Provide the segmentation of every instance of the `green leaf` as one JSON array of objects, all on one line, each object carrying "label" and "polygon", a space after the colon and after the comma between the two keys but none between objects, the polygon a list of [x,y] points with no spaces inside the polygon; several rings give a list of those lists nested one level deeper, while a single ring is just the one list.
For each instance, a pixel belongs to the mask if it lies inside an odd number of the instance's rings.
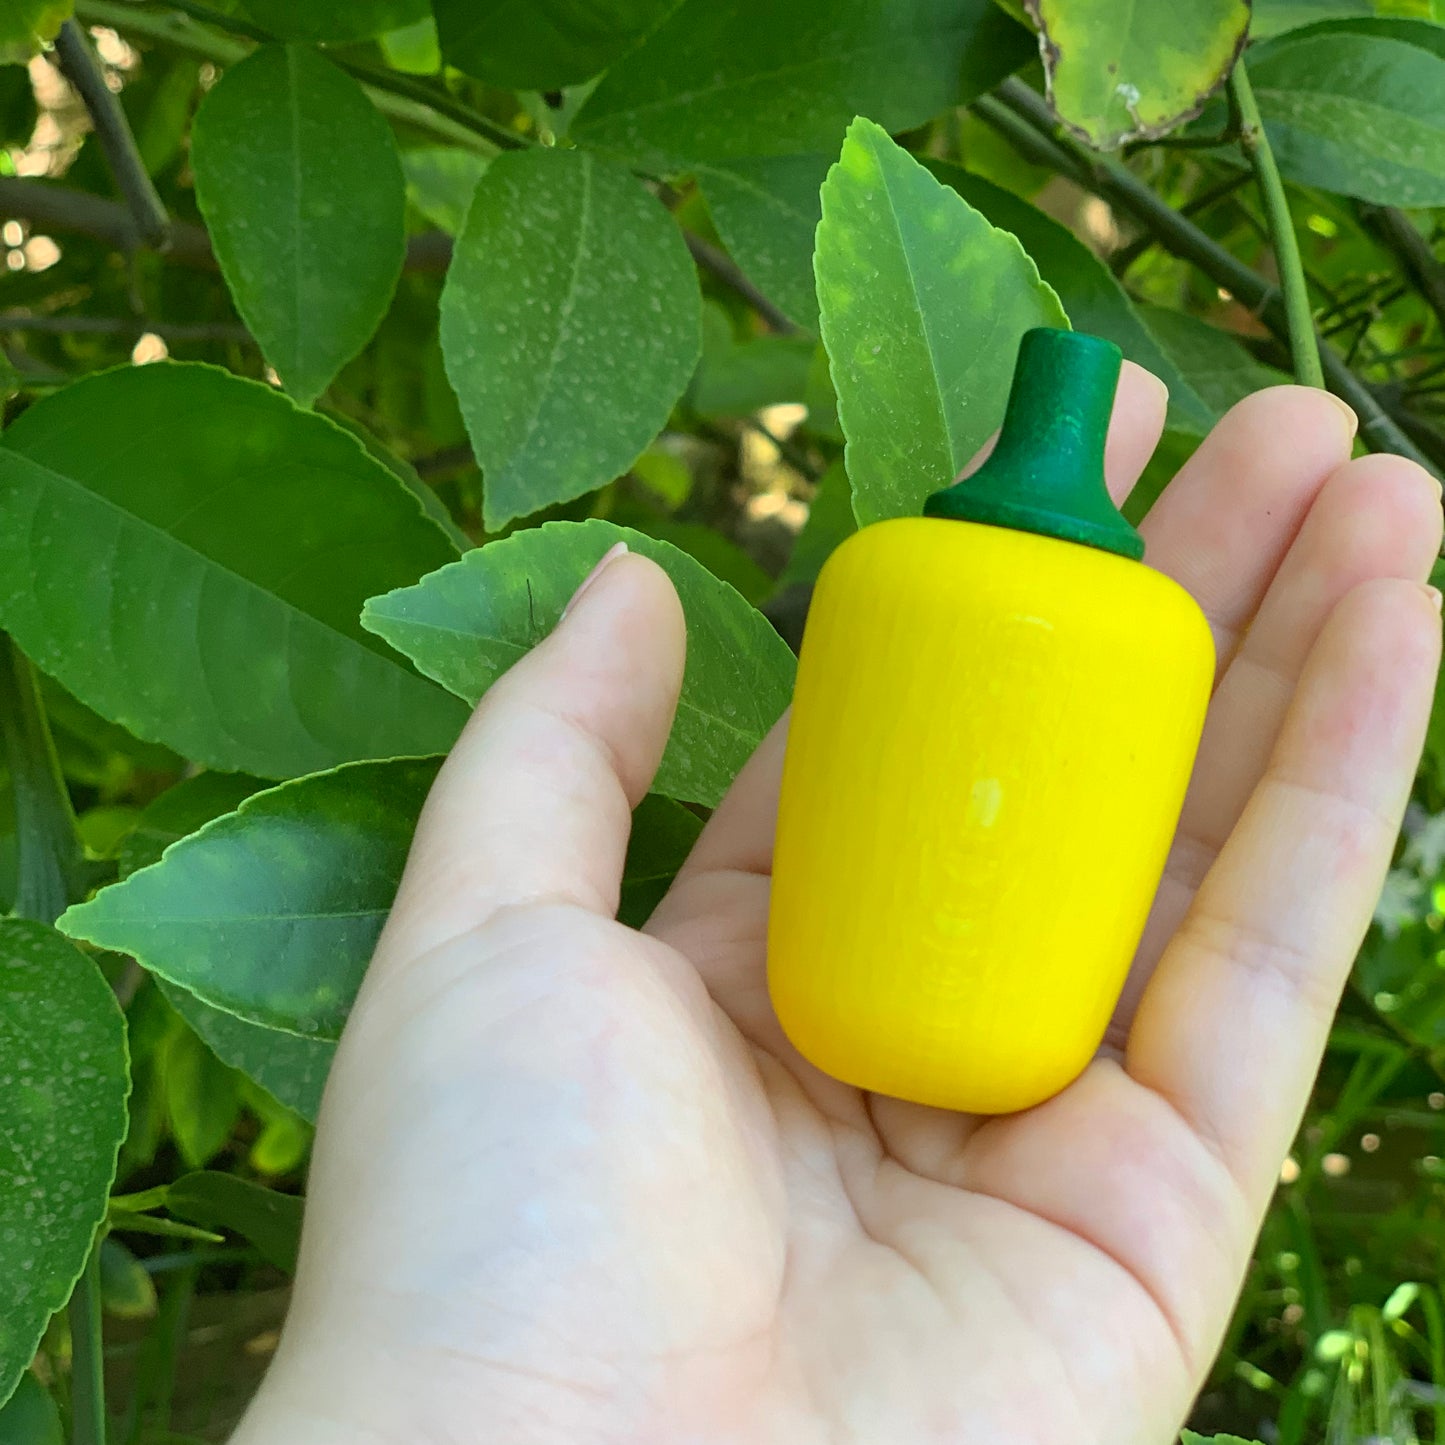
[{"label": "green leaf", "polygon": [[211,820],[235,809],[248,797],[268,786],[264,781],[246,775],[206,771],[180,781],[153,800],[143,811],[135,826],[122,843],[119,854],[119,874],[122,878],[157,861],[171,844],[194,832]]},{"label": "green leaf", "polygon": [[259,793],[170,848],[162,860],[66,911],[62,931],[136,957],[145,968],[238,1018],[312,1038],[337,1039],[395,893],[418,812],[438,766],[434,758],[351,764]]},{"label": "green leaf", "polygon": [[1380,204],[1420,207],[1445,204],[1445,59],[1415,44],[1371,34],[1327,33],[1291,36],[1273,43],[1249,61],[1249,74],[1279,167],[1287,179]]},{"label": "green leaf", "polygon": [[447,367],[485,477],[484,521],[489,531],[548,505],[579,496],[619,476],[659,432],[692,373],[700,352],[700,302],[696,273],[675,223],[638,182],[620,169],[580,151],[540,150],[505,154],[494,160],[480,183],[450,267],[442,301],[441,335]]},{"label": "green leaf", "polygon": [[812,258],[816,228],[821,216],[820,188],[833,159],[833,152],[785,156],[739,157],[718,165],[697,167],[698,178],[713,221],[730,254],[748,277],[797,324],[816,333],[819,323]]},{"label": "green leaf", "polygon": [[25,62],[39,52],[42,44],[53,40],[73,9],[73,0],[5,0],[4,10],[0,14],[0,64]]},{"label": "green leaf", "polygon": [[489,158],[459,147],[434,146],[413,149],[403,152],[401,158],[410,203],[429,221],[453,237],[460,232],[478,184],[490,162]]},{"label": "green leaf", "polygon": [[1247,351],[1237,337],[1188,315],[1162,307],[1144,306],[1139,309],[1148,326],[1207,407],[1219,416],[1246,396],[1265,387],[1289,383],[1294,379],[1289,374],[1258,361]]},{"label": "green leaf", "polygon": [[332,424],[302,413],[272,389],[206,367],[161,363],[89,377],[30,407],[0,439],[0,621],[30,657],[91,707],[146,740],[161,742],[210,767],[276,777],[318,770],[351,759],[444,751],[464,720],[464,710],[405,666],[358,626],[364,598],[410,581],[457,555],[454,547],[392,476]]},{"label": "green leaf", "polygon": [[390,68],[410,74],[433,76],[442,69],[442,62],[435,22],[429,12],[421,18],[378,36],[378,43],[384,60]]},{"label": "green leaf", "polygon": [[786,566],[779,579],[779,587],[814,583],[826,559],[838,545],[856,530],[846,470],[841,459],[831,464],[820,480],[810,505],[807,519],[797,538]]},{"label": "green leaf", "polygon": [[241,1103],[238,1077],[191,1030],[179,1030],[169,1042],[164,1058],[163,1076],[170,1133],[185,1164],[194,1170],[203,1167],[224,1148],[240,1114]]},{"label": "green leaf", "polygon": [[[1420,47],[1438,56],[1445,57],[1445,26],[1424,20],[1388,16],[1362,15],[1357,18],[1342,18],[1322,20],[1300,29],[1290,37],[1290,42],[1312,36],[1327,35],[1363,35],[1395,40]],[[1251,53],[1252,61],[1264,58],[1276,47],[1272,45],[1258,45]]]},{"label": "green leaf", "polygon": [[711,300],[704,306],[702,357],[688,392],[688,404],[702,416],[746,416],[772,404],[803,401],[815,343],[803,336],[760,335],[736,341],[727,311]]},{"label": "green leaf", "polygon": [[1339,18],[1372,16],[1375,11],[1371,0],[1254,0],[1251,34],[1257,40],[1326,20]]},{"label": "green leaf", "polygon": [[9,1397],[31,1360],[48,1319],[68,1300],[104,1215],[120,1143],[125,1133],[128,1077],[124,1019],[114,995],[95,965],[50,928],[37,923],[13,919],[0,921],[0,1160],[0,1401]]},{"label": "green leaf", "polygon": [[952,481],[1000,422],[1019,339],[1032,326],[1069,324],[1056,296],[1012,234],[999,230],[898,146],[876,125],[860,118],[850,127],[840,160],[825,181],[815,263],[824,339],[836,388],[855,512],[860,524],[919,512],[925,496]]},{"label": "green leaf", "polygon": [[1053,288],[1075,328],[1113,340],[1128,358],[1151,371],[1168,385],[1176,416],[1197,431],[1207,431],[1219,417],[1186,381],[1146,324],[1131,298],[1105,264],[1067,228],[1013,193],[954,164],[930,159],[923,162],[934,176],[959,194],[994,225],[1015,235],[1037,267],[1041,278]]},{"label": "green leaf", "polygon": [[678,0],[541,0],[432,0],[440,39],[446,62],[493,85],[509,89],[552,90],[595,76],[636,46],[678,6]]},{"label": "green leaf", "polygon": [[362,623],[413,659],[420,669],[469,702],[476,702],[492,682],[553,628],[572,593],[608,548],[620,541],[663,566],[677,587],[688,622],[688,653],[678,713],[654,786],[660,794],[715,806],[736,773],[789,702],[795,666],[793,656],[765,619],[692,557],[665,543],[597,519],[581,522],[552,522],[491,543],[412,586],[369,601]]},{"label": "green leaf", "polygon": [[207,1171],[188,1173],[169,1186],[166,1196],[167,1207],[175,1214],[201,1226],[237,1233],[254,1245],[263,1258],[287,1274],[294,1273],[303,1212],[303,1201],[225,1173]]},{"label": "green leaf", "polygon": [[0,1410],[0,1445],[63,1445],[63,1433],[59,1413],[54,1401],[29,1370],[20,1376],[13,1395]]},{"label": "green leaf", "polygon": [[844,128],[856,113],[870,115],[891,132],[909,129],[993,86],[1033,55],[1033,38],[986,0],[831,0],[781,8],[772,0],[688,0],[644,44],[606,74],[571,130],[578,143],[608,150],[647,170],[665,174],[717,159],[834,151]]},{"label": "green leaf", "polygon": [[157,986],[170,1004],[222,1062],[243,1073],[281,1103],[312,1124],[316,1122],[323,1090],[337,1046],[330,1040],[308,1038],[249,1022],[208,1004],[177,985],[157,977]]},{"label": "green leaf", "polygon": [[202,104],[193,125],[192,148],[196,192],[222,271],[238,310],[291,395],[309,405],[371,337],[389,304],[405,258],[405,192],[401,165],[390,129],[356,81],[307,46],[265,46],[226,72]]},{"label": "green leaf", "polygon": [[1203,1436],[1191,1431],[1185,1430],[1182,1435],[1181,1445],[1259,1445],[1259,1441],[1252,1441],[1233,1435],[1225,1435]]},{"label": "green leaf", "polygon": [[754,607],[760,604],[774,589],[773,579],[748,553],[712,528],[704,525],[653,516],[630,518],[626,521],[648,536],[669,544],[697,560],[713,575],[729,585]]},{"label": "green leaf", "polygon": [[105,1313],[119,1319],[136,1320],[153,1318],[157,1311],[157,1294],[150,1276],[131,1251],[115,1237],[106,1237],[100,1244],[99,1272],[102,1301]]},{"label": "green leaf", "polygon": [[656,795],[647,795],[634,812],[625,865],[618,916],[620,921],[632,927],[641,928],[665,894],[673,878],[686,859],[701,830],[702,822],[693,812],[672,800]]},{"label": "green leaf", "polygon": [[[1445,958],[1439,946],[1439,936],[1418,917],[1388,936],[1385,929],[1373,929],[1356,960],[1352,982],[1376,1012],[1384,1016],[1391,1028],[1428,1054],[1445,1051]],[[1427,901],[1418,911],[1422,915],[1430,908]],[[1426,901],[1431,896],[1428,886],[1423,890]]]},{"label": "green leaf", "polygon": [[1039,29],[1051,102],[1068,128],[1098,148],[1113,148],[1133,139],[1162,136],[1199,112],[1228,75],[1244,43],[1250,20],[1249,0],[1193,0],[1185,6],[1138,5],[1135,0],[1025,0]]},{"label": "green leaf", "polygon": [[404,26],[425,20],[429,12],[428,0],[326,0],[244,0],[243,9],[261,26],[278,38],[311,41],[346,42],[367,39]]},{"label": "green leaf", "polygon": [[[0,66],[0,146],[25,149],[32,137],[38,117],[38,105],[33,83],[27,69],[20,66]],[[0,380],[0,398],[5,394],[6,384]],[[8,360],[2,364],[9,367]]]}]

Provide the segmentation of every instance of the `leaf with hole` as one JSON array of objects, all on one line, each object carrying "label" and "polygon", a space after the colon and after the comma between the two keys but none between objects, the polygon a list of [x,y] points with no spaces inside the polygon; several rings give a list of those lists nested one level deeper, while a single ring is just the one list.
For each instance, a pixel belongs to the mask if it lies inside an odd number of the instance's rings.
[{"label": "leaf with hole", "polygon": [[60,926],[71,936],[135,956],[145,968],[237,1018],[311,1038],[337,1039],[395,892],[420,807],[438,766],[435,758],[354,763],[259,793],[171,847],[161,860],[66,911]]},{"label": "leaf with hole", "polygon": [[444,751],[458,732],[466,711],[358,626],[364,598],[414,580],[456,556],[456,548],[388,471],[332,424],[299,411],[273,389],[202,366],[161,363],[91,376],[32,406],[0,437],[0,622],[30,657],[96,711],[134,733],[214,768],[283,778],[355,759]]},{"label": "leaf with hole", "polygon": [[0,1402],[8,1398],[30,1363],[49,1317],[65,1304],[83,1268],[106,1207],[120,1144],[126,1130],[129,1081],[124,1019],[113,993],[95,965],[52,929],[36,922],[0,920],[0,1123]]},{"label": "leaf with hole", "polygon": [[688,654],[676,720],[654,784],[655,791],[681,800],[716,805],[739,768],[789,703],[795,667],[793,656],[765,619],[699,562],[669,544],[596,518],[581,523],[553,522],[493,542],[412,586],[371,600],[362,622],[412,659],[422,671],[474,704],[495,680],[553,628],[572,593],[609,547],[620,541],[664,567],[679,592],[688,626]]},{"label": "leaf with hole", "polygon": [[405,190],[402,169],[390,129],[355,80],[305,45],[265,46],[228,70],[204,100],[194,121],[191,153],[198,199],[219,263],[238,310],[292,397],[309,405],[369,340],[390,303],[405,257]]},{"label": "leaf with hole", "polygon": [[636,179],[609,163],[579,151],[540,150],[502,155],[492,162],[477,189],[451,265],[441,303],[441,337],[449,377],[458,395],[484,479],[484,522],[489,529],[599,487],[621,474],[657,435],[689,380],[700,353],[700,297],[695,269],[675,223]]},{"label": "leaf with hole", "polygon": [[433,0],[439,38],[447,63],[492,85],[509,89],[552,90],[596,76],[636,46],[676,8],[681,0]]},{"label": "leaf with hole", "polygon": [[1025,0],[1040,32],[1050,100],[1067,127],[1096,147],[1114,148],[1130,140],[1162,136],[1197,114],[1228,75],[1246,39],[1250,18],[1249,0],[1193,0],[1185,6],[1140,5],[1134,0]]},{"label": "leaf with hole", "polygon": [[1014,236],[995,227],[868,120],[858,119],[850,128],[841,157],[825,181],[815,263],[824,339],[837,396],[855,512],[860,524],[919,512],[927,494],[950,483],[1001,421],[1015,354],[1023,332],[1034,326],[1068,326],[1062,306]]},{"label": "leaf with hole", "polygon": [[1031,36],[987,0],[833,0],[780,7],[772,0],[687,0],[649,39],[606,74],[571,129],[577,143],[614,153],[642,169],[665,174],[723,158],[790,155],[814,151],[834,153],[845,125],[857,114],[869,115],[891,131],[907,130],[993,87],[1035,53]]}]

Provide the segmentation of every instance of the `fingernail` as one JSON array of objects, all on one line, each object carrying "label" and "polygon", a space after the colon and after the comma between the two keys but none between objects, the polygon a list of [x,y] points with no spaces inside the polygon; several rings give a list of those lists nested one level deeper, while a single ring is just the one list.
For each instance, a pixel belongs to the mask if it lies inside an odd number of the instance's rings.
[{"label": "fingernail", "polygon": [[1330,392],[1323,393],[1337,406],[1347,419],[1351,439],[1357,434],[1359,425],[1358,415],[1351,406],[1342,399]]},{"label": "fingernail", "polygon": [[608,549],[598,561],[580,584],[564,608],[559,621],[566,618],[575,607],[582,596],[609,564],[629,550],[625,542],[618,542]]},{"label": "fingernail", "polygon": [[1423,590],[1437,612],[1442,610],[1442,595],[1441,590],[1428,584],[1423,586]]}]

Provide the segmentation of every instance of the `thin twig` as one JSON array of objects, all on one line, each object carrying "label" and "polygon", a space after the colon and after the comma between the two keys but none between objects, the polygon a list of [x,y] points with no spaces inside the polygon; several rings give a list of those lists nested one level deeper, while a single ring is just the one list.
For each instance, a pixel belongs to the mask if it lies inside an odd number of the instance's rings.
[{"label": "thin twig", "polygon": [[115,94],[110,91],[86,35],[74,20],[65,21],[54,44],[60,68],[82,99],[104,151],[111,174],[134,219],[136,232],[144,243],[155,250],[165,250],[170,241],[170,219],[148,173],[127,120]]},{"label": "thin twig", "polygon": [[26,332],[46,334],[83,334],[137,336],[150,332],[169,341],[209,341],[251,343],[253,338],[243,326],[223,323],[166,323],[140,317],[122,318],[61,315],[33,315],[0,311],[0,332]]},{"label": "thin twig", "polygon": [[[50,231],[88,235],[104,241],[120,250],[133,250],[141,243],[131,212],[126,206],[99,196],[36,179],[0,176],[0,220],[19,219]],[[171,224],[169,259],[210,268],[215,266],[209,235],[201,225],[178,221]],[[438,230],[409,238],[406,263],[407,271],[444,273],[452,250],[451,238]]]},{"label": "thin twig", "polygon": [[[415,106],[422,106],[432,115],[450,123],[452,140],[457,128],[472,142],[482,140],[489,154],[497,149],[519,149],[539,144],[534,138],[522,135],[454,97],[438,85],[388,70],[372,67],[332,51],[327,58],[367,86]],[[168,8],[202,24],[258,44],[273,43],[276,38],[263,28],[189,0],[167,0]],[[79,14],[107,14],[105,22],[139,34],[148,32],[157,38],[178,39],[174,30],[157,34],[156,26],[139,27],[136,21],[146,17],[137,13],[127,17],[128,5],[85,0],[76,7]],[[397,115],[398,119],[415,120],[415,115]]]},{"label": "thin twig", "polygon": [[[1193,217],[1202,214],[1220,201],[1229,198],[1246,182],[1247,173],[1240,172],[1232,175],[1217,185],[1192,198],[1179,209],[1182,215]],[[1109,258],[1109,266],[1119,279],[1145,254],[1160,242],[1152,232],[1144,232],[1128,245]]]},{"label": "thin twig", "polygon": [[[1256,312],[1278,338],[1288,341],[1288,327],[1279,290],[1155,194],[1123,166],[1104,157],[1084,153],[1071,142],[1056,136],[1056,125],[1042,97],[1020,81],[1009,80],[992,95],[975,101],[976,112],[1022,151],[1097,194],[1155,234],[1166,249],[1197,266],[1209,278]],[[1354,375],[1328,346],[1321,348],[1321,362],[1331,390],[1347,402],[1359,417],[1361,438],[1374,449],[1406,456],[1440,476],[1442,470],[1407,435],[1403,424],[1383,408],[1366,383]]]},{"label": "thin twig", "polygon": [[1294,375],[1301,384],[1323,388],[1325,384],[1317,336],[1295,229],[1283,184],[1248,77],[1245,59],[1239,58],[1228,80],[1232,97],[1239,110],[1241,122],[1240,144],[1254,171],[1268,221],[1270,237],[1280,277]]},{"label": "thin twig", "polygon": [[725,253],[702,238],[685,230],[684,237],[689,250],[697,263],[746,300],[772,330],[784,335],[797,334],[801,329],[758,289]]},{"label": "thin twig", "polygon": [[[250,53],[250,43],[217,33],[172,10],[166,14],[153,14],[132,3],[118,3],[114,0],[77,0],[76,15],[84,23],[106,25],[126,35],[166,46],[220,66],[232,65]],[[464,125],[439,112],[431,102],[424,103],[396,92],[397,86],[368,86],[370,96],[379,111],[395,122],[413,127],[447,143],[461,145],[485,155],[495,155],[499,145],[486,138],[486,130],[471,124]],[[234,34],[265,33],[236,19],[218,16]]]},{"label": "thin twig", "polygon": [[1402,211],[1394,207],[1375,207],[1361,206],[1360,210],[1362,218],[1379,239],[1392,251],[1437,317],[1441,326],[1445,329],[1445,262],[1437,257],[1430,243]]}]

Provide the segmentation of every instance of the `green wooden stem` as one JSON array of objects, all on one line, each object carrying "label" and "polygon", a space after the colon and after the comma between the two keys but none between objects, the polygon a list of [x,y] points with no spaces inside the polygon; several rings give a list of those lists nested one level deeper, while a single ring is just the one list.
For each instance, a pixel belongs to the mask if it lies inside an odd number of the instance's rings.
[{"label": "green wooden stem", "polygon": [[72,1445],[105,1445],[107,1426],[105,1408],[102,1339],[102,1304],[99,1277],[99,1254],[100,1238],[99,1234],[67,1308],[72,1340]]},{"label": "green wooden stem", "polygon": [[1247,73],[1244,58],[1239,59],[1231,73],[1229,85],[1242,122],[1240,145],[1251,163],[1261,194],[1281,282],[1292,361],[1296,379],[1302,384],[1324,389],[1325,383],[1317,338],[1298,242],[1282,179],[1275,161]]}]

